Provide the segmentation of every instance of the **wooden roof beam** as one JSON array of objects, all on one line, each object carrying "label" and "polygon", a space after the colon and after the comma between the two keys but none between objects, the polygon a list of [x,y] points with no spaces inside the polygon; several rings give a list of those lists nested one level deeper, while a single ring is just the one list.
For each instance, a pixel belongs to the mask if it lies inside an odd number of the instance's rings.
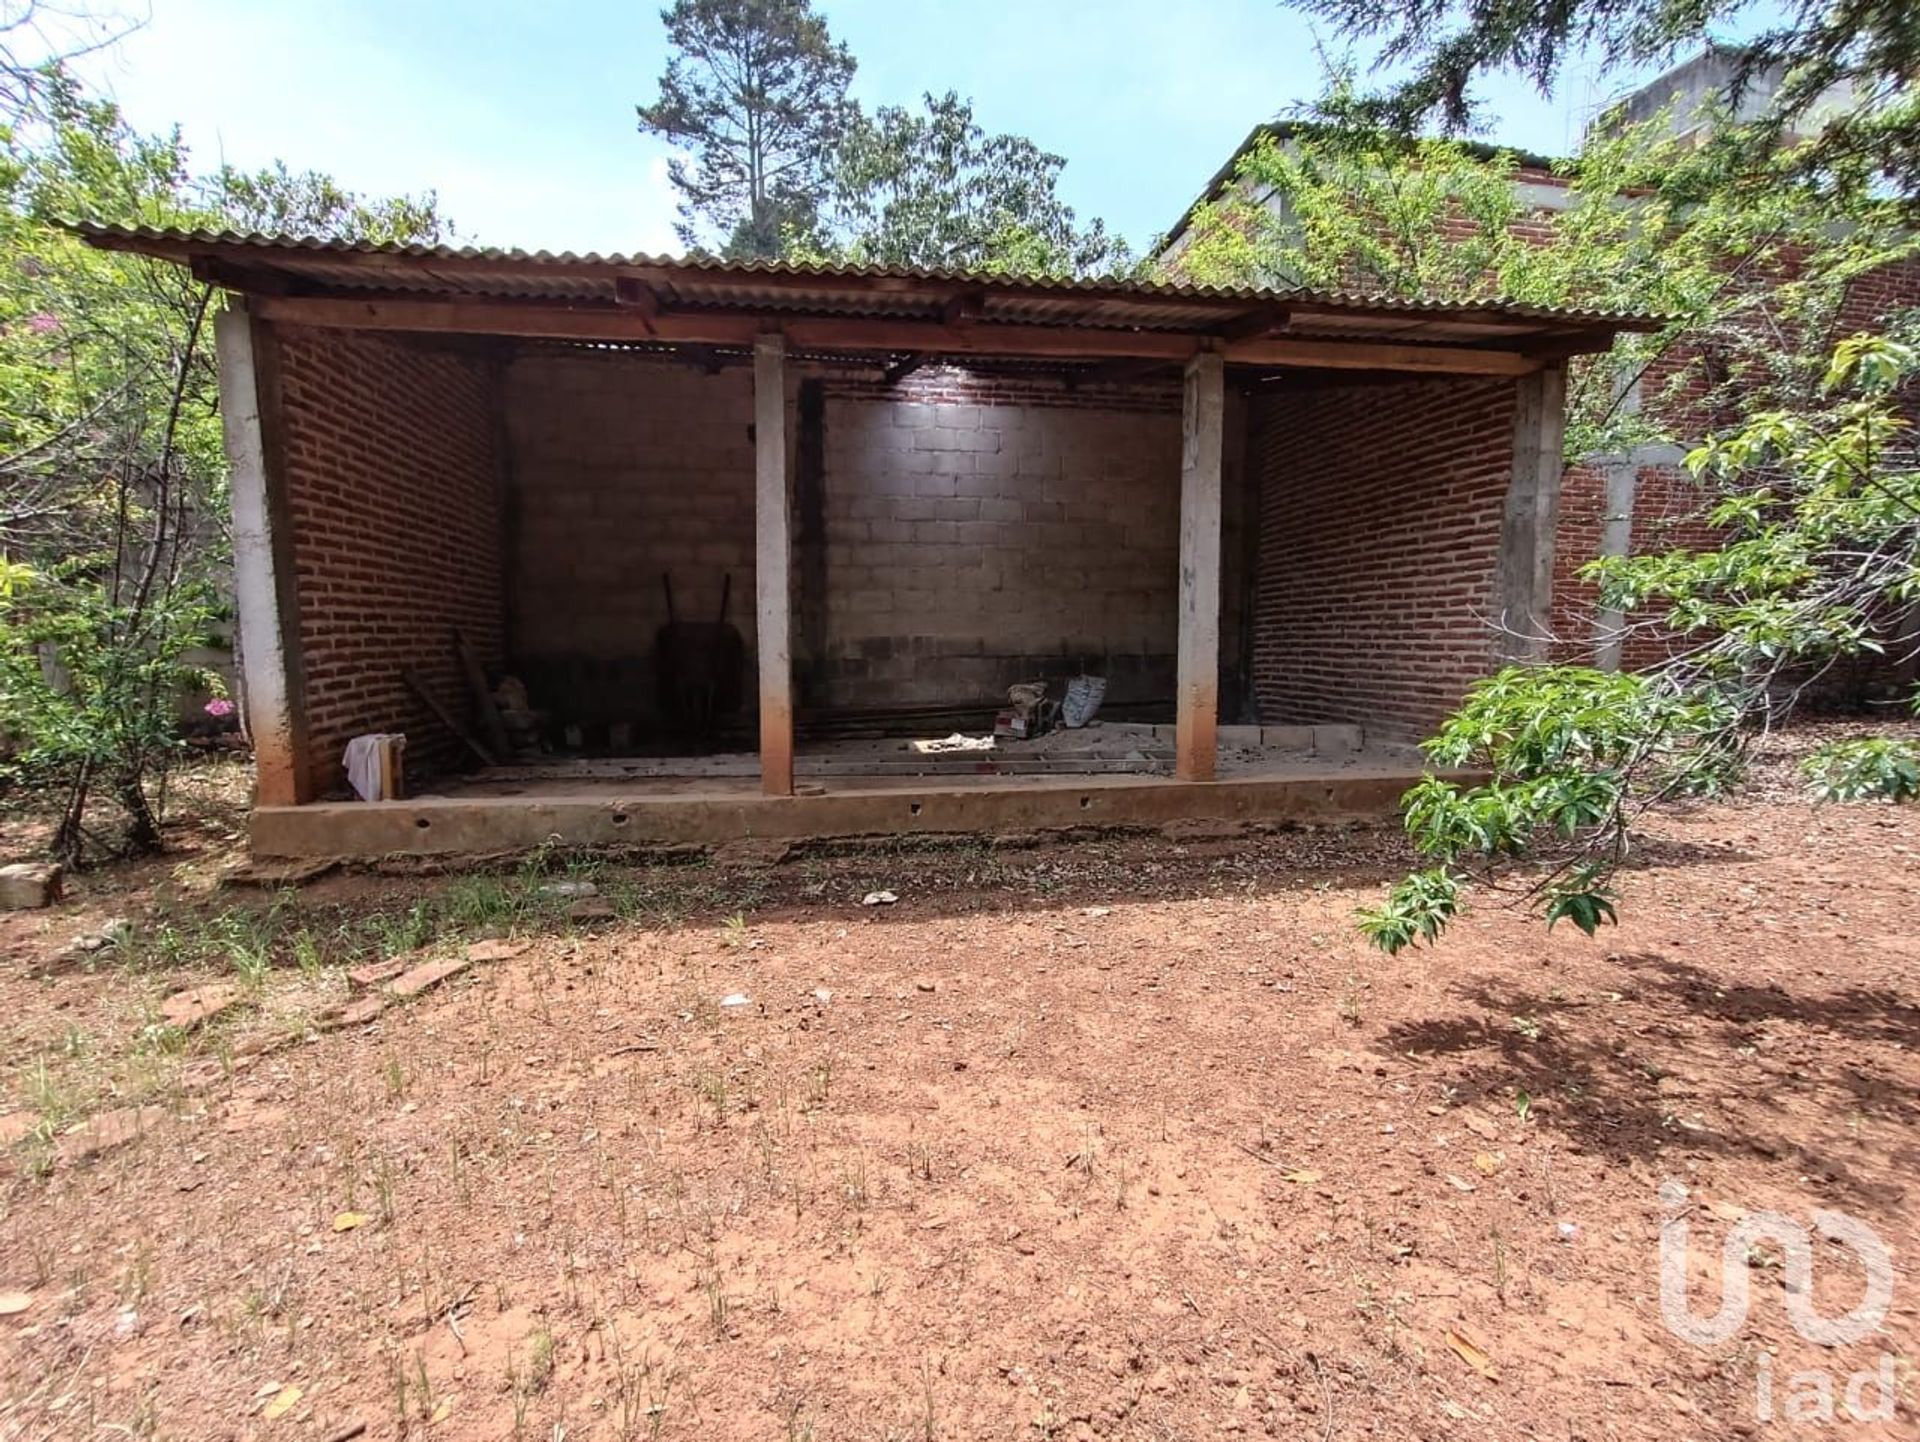
[{"label": "wooden roof beam", "polygon": [[912,352],[885,368],[882,378],[883,383],[890,388],[895,385],[930,362],[931,358],[924,352]]},{"label": "wooden roof beam", "polygon": [[946,300],[942,307],[941,324],[950,327],[970,324],[979,319],[984,310],[985,300],[984,292],[976,290],[957,293]]},{"label": "wooden roof beam", "polygon": [[1171,360],[1155,359],[1122,359],[1101,362],[1076,372],[1069,373],[1065,378],[1067,387],[1073,389],[1085,384],[1126,384],[1169,372],[1177,363]]},{"label": "wooden roof beam", "polygon": [[[778,328],[795,350],[973,355],[1067,359],[1149,359],[1182,364],[1211,339],[1191,333],[984,323],[955,325],[852,317],[766,317],[744,313],[664,310],[652,320],[616,308],[508,303],[270,297],[261,299],[257,312],[267,321],[370,330],[444,332],[576,340],[658,340],[676,343],[750,347],[762,329]],[[1540,367],[1541,360],[1514,350],[1296,338],[1285,335],[1228,342],[1221,348],[1230,364],[1490,375],[1521,375]]]},{"label": "wooden roof beam", "polygon": [[616,303],[623,309],[650,322],[662,310],[658,293],[644,279],[629,275],[618,275],[614,281]]},{"label": "wooden roof beam", "polygon": [[1233,341],[1266,338],[1282,334],[1291,320],[1291,312],[1284,308],[1271,306],[1258,306],[1216,328],[1215,334],[1224,341]]}]

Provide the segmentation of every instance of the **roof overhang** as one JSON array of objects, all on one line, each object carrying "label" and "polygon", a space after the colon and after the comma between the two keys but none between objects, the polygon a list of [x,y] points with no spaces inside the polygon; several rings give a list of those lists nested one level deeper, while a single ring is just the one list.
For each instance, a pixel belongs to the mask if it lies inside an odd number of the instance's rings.
[{"label": "roof overhang", "polygon": [[1659,317],[1532,306],[1493,299],[1459,304],[1296,290],[1231,289],[1115,279],[1057,280],[899,268],[535,253],[116,227],[82,223],[73,227],[90,245],[182,264],[207,283],[247,296],[253,313],[269,322],[372,330],[694,346],[750,346],[759,334],[779,330],[796,350],[889,359],[932,356],[1181,362],[1202,350],[1219,350],[1230,363],[1250,366],[1501,375],[1521,375],[1562,356],[1607,350],[1617,332],[1658,330]]}]

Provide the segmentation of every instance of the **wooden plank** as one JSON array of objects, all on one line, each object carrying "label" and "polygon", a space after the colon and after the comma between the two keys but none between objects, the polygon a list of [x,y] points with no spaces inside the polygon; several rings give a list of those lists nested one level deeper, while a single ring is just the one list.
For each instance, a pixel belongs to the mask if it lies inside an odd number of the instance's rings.
[{"label": "wooden plank", "polygon": [[[767,322],[760,316],[732,313],[664,312],[652,318],[606,307],[576,307],[507,303],[264,297],[256,303],[264,318],[281,323],[373,330],[486,334],[532,338],[665,342],[749,346]],[[1185,363],[1208,341],[1204,336],[1171,332],[979,323],[948,325],[927,321],[795,316],[778,320],[790,348],[808,350],[923,352],[932,355],[1031,356],[1061,358],[1143,358]],[[1228,363],[1280,367],[1402,371],[1414,373],[1520,376],[1541,368],[1543,361],[1511,350],[1262,337],[1228,342],[1221,352]]]},{"label": "wooden plank", "polygon": [[971,291],[957,294],[947,299],[942,308],[941,322],[949,327],[971,323],[980,317],[984,309],[985,298],[983,292]]},{"label": "wooden plank", "polygon": [[661,307],[658,295],[648,283],[641,279],[631,276],[618,276],[615,280],[615,302],[628,311],[650,322],[659,314]]},{"label": "wooden plank", "polygon": [[469,699],[478,718],[487,748],[498,756],[505,757],[512,751],[505,725],[486,679],[482,660],[456,626],[452,631],[452,640],[469,693]]},{"label": "wooden plank", "polygon": [[463,722],[456,717],[436,698],[418,673],[410,667],[402,671],[403,682],[429,710],[443,726],[465,745],[485,766],[497,766],[501,758],[494,756]]},{"label": "wooden plank", "polygon": [[885,385],[890,388],[927,364],[930,358],[923,353],[917,352],[908,355],[886,368],[882,378]]},{"label": "wooden plank", "polygon": [[754,344],[756,600],[756,646],[758,659],[761,781],[763,794],[788,797],[793,794],[794,748],[791,640],[791,543],[792,517],[786,419],[785,343],[778,333],[761,334]]},{"label": "wooden plank", "polygon": [[1179,611],[1176,671],[1176,776],[1183,781],[1211,780],[1215,774],[1217,742],[1224,370],[1221,356],[1217,352],[1199,354],[1187,365],[1184,384],[1182,468],[1180,482]]}]

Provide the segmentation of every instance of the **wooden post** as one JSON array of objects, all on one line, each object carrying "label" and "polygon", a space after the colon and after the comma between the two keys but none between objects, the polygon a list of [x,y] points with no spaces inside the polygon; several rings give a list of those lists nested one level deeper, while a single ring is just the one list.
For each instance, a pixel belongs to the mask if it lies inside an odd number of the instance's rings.
[{"label": "wooden post", "polygon": [[1212,780],[1216,769],[1221,536],[1224,363],[1219,351],[1203,351],[1190,359],[1185,370],[1183,394],[1183,443],[1180,500],[1179,611],[1176,691],[1176,778],[1186,781]]},{"label": "wooden post", "polygon": [[756,339],[754,350],[754,389],[756,456],[755,502],[758,686],[760,725],[760,763],[763,794],[774,796],[793,795],[793,714],[791,644],[791,516],[786,417],[785,342],[779,333],[763,333]]},{"label": "wooden post", "polygon": [[297,805],[313,799],[299,651],[290,522],[270,435],[277,418],[270,331],[256,323],[241,303],[235,301],[214,319],[224,440],[230,465],[234,571],[245,721],[256,759],[256,805]]},{"label": "wooden post", "polygon": [[1494,589],[1495,654],[1504,662],[1545,660],[1550,627],[1555,546],[1564,458],[1565,369],[1554,363],[1516,381],[1516,407],[1513,437],[1513,470],[1504,514]]}]

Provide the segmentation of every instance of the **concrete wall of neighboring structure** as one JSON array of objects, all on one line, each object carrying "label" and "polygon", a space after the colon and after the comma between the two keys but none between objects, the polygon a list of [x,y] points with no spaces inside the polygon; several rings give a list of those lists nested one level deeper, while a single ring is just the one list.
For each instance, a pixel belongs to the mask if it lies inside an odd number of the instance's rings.
[{"label": "concrete wall of neighboring structure", "polygon": [[287,328],[278,330],[273,374],[278,396],[275,451],[284,475],[297,594],[297,636],[303,673],[309,780],[321,796],[342,785],[342,748],[357,733],[400,730],[409,734],[408,768],[427,771],[459,759],[457,743],[404,684],[402,672],[411,667],[456,715],[467,712],[466,692],[450,638],[456,626],[485,660],[497,664],[505,652],[501,491],[490,362],[467,350],[372,334]]},{"label": "concrete wall of neighboring structure", "polygon": [[1252,616],[1253,682],[1262,723],[1355,722],[1376,734],[1422,737],[1494,663],[1489,619],[1505,501],[1513,477],[1515,386],[1510,380],[1437,380],[1387,383],[1276,384],[1253,404],[1249,462],[1259,497],[1259,544]]}]

